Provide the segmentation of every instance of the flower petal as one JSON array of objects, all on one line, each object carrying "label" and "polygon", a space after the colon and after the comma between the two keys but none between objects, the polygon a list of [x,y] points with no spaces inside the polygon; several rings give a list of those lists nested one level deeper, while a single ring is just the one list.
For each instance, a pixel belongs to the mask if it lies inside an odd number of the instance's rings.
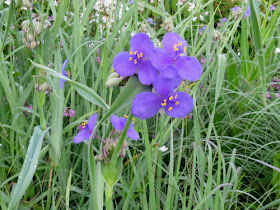
[{"label": "flower petal", "polygon": [[79,144],[77,143],[81,143],[83,140],[89,140],[90,136],[89,132],[85,129],[84,129],[79,132],[78,133],[74,138],[74,143]]},{"label": "flower petal", "polygon": [[179,75],[183,78],[182,79],[191,81],[195,81],[199,79],[200,79],[202,72],[202,67],[200,63],[195,57],[183,56],[182,56],[175,62],[175,66],[178,70]]},{"label": "flower petal", "polygon": [[68,60],[66,59],[63,64],[62,68],[62,72],[65,71],[66,66],[68,62]]},{"label": "flower petal", "polygon": [[113,62],[113,67],[116,72],[120,75],[124,77],[130,76],[134,74],[136,71],[138,67],[138,65],[134,63],[134,61],[133,60],[129,60],[131,56],[128,52],[122,52],[118,54],[117,54]]},{"label": "flower petal", "polygon": [[62,79],[60,79],[60,89],[63,89],[64,87],[64,82],[66,82],[66,80]]},{"label": "flower petal", "polygon": [[192,111],[193,107],[193,101],[192,97],[188,94],[184,92],[176,92],[169,95],[169,99],[172,97],[174,98],[172,100],[167,100],[167,106],[164,107],[165,112],[171,117],[178,118],[184,117]]},{"label": "flower petal", "polygon": [[150,57],[152,63],[155,68],[159,70],[163,70],[165,68],[169,65],[172,65],[174,60],[175,54],[171,54],[167,51],[163,49],[159,48],[156,48],[153,52]]},{"label": "flower petal", "polygon": [[160,74],[155,81],[153,85],[154,86],[154,90],[162,96],[164,96],[168,95],[171,91],[173,92],[175,88],[177,88],[180,84],[182,80],[182,79],[179,75],[177,69],[171,66],[169,66],[163,70]]},{"label": "flower petal", "polygon": [[144,60],[139,63],[138,76],[141,83],[145,85],[151,85],[157,77],[158,75],[158,71],[152,64],[150,60]]},{"label": "flower petal", "polygon": [[183,47],[187,47],[187,42],[180,36],[176,33],[172,32],[170,32],[166,34],[163,39],[162,42],[164,49],[171,52],[174,52],[174,45],[180,43],[182,43],[182,47],[181,45],[182,49]]},{"label": "flower petal", "polygon": [[144,119],[148,119],[146,118],[153,117],[158,112],[161,107],[161,97],[151,92],[141,92],[143,93],[139,93],[134,99],[131,108],[132,114],[137,117],[143,120]]},{"label": "flower petal", "polygon": [[139,136],[138,132],[132,128],[129,128],[128,133],[127,131],[127,136],[132,139],[137,141],[140,137]]},{"label": "flower petal", "polygon": [[143,57],[149,57],[152,52],[154,48],[154,44],[150,39],[148,35],[144,33],[138,33],[133,36],[130,41],[131,49],[133,52],[137,51],[139,53],[143,53]]},{"label": "flower petal", "polygon": [[94,128],[96,124],[97,120],[97,113],[95,113],[89,118],[88,122],[89,130],[91,130],[91,132]]},{"label": "flower petal", "polygon": [[114,128],[120,131],[122,131],[124,129],[127,119],[124,117],[119,117],[116,115],[112,115],[111,118],[111,122]]}]

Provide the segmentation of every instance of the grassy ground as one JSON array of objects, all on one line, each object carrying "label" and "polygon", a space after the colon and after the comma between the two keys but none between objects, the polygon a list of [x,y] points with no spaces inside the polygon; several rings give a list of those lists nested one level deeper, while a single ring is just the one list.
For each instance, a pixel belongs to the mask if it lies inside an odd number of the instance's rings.
[{"label": "grassy ground", "polygon": [[[280,126],[280,85],[279,81],[280,55],[275,48],[280,47],[280,2],[275,0],[259,1],[255,0],[245,1],[216,0],[170,1],[116,1],[74,0],[48,1],[14,1],[9,6],[7,1],[1,0],[0,5],[0,196],[0,209],[104,209],[161,209],[276,209],[280,204],[279,190],[280,172],[279,134]],[[106,88],[107,77],[113,72],[112,63],[117,53],[129,50],[129,41],[132,35],[139,32],[148,33],[155,43],[159,43],[168,31],[176,32],[188,41],[187,53],[197,58],[203,65],[203,74],[200,80],[193,82],[183,82],[179,89],[190,93],[196,103],[191,115],[184,118],[172,119],[166,115],[159,114],[147,120],[135,119],[135,129],[141,134],[138,141],[126,139],[128,146],[125,158],[117,160],[115,168],[110,165],[106,176],[104,163],[94,161],[94,156],[101,153],[101,142],[96,139],[75,145],[73,139],[81,123],[94,113],[98,113],[99,126],[96,133],[103,138],[107,138],[112,128],[109,118],[115,112],[118,116],[129,115],[131,102],[137,91],[147,88],[134,81],[123,87]],[[66,70],[71,73],[70,80],[66,82],[63,90],[59,89],[62,64],[68,58]],[[75,111],[74,117],[62,116],[66,107]],[[235,14],[230,9],[237,5],[244,9]],[[243,17],[250,2],[251,16]],[[109,187],[104,179],[117,183]],[[158,151],[162,145],[169,149],[164,152]],[[155,24],[148,22],[147,18],[152,18]],[[271,4],[275,6],[275,10],[269,10]],[[122,172],[116,169],[122,166]],[[223,17],[228,20],[220,22]]]}]

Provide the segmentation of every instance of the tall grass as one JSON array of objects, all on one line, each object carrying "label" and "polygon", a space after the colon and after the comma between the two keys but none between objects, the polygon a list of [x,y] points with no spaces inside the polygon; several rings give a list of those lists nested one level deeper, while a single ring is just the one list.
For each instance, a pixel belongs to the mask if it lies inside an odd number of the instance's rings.
[{"label": "tall grass", "polygon": [[[280,55],[274,52],[279,43],[279,20],[280,6],[279,1],[264,1],[250,0],[251,16],[245,19],[243,15],[249,4],[242,1],[197,0],[193,10],[188,11],[188,3],[181,5],[176,1],[135,1],[131,4],[127,1],[115,1],[111,6],[103,5],[98,13],[96,7],[103,1],[89,0],[60,1],[57,7],[53,1],[33,1],[33,11],[22,9],[22,1],[14,1],[8,6],[4,1],[0,2],[0,105],[0,209],[104,209],[197,209],[261,209],[276,208],[280,202],[279,191],[280,169],[279,154],[280,102],[270,80],[279,76],[279,63]],[[96,139],[80,144],[74,144],[73,139],[81,123],[94,113],[98,112],[98,137],[107,138],[112,128],[109,118],[115,112],[118,116],[129,115],[131,101],[137,93],[150,88],[141,86],[133,76],[124,87],[107,88],[105,84],[108,76],[113,72],[112,63],[116,54],[129,49],[130,34],[141,32],[149,33],[153,41],[161,40],[167,32],[162,23],[169,18],[174,23],[173,31],[184,37],[188,42],[188,54],[204,60],[202,78],[195,83],[185,82],[178,89],[191,92],[195,104],[192,115],[182,119],[172,119],[166,115],[159,114],[143,122],[137,118],[134,125],[141,137],[137,142],[127,139],[128,145],[125,158],[115,158],[113,163],[105,170],[101,162],[96,162],[93,157],[102,151],[101,143]],[[34,49],[28,49],[22,40],[28,35],[22,31],[21,22],[40,17],[42,30],[35,39],[41,43]],[[110,185],[104,171],[113,171],[121,167],[120,176],[116,175],[114,185]],[[62,62],[68,58],[67,70],[72,74],[69,80],[61,75]],[[236,19],[230,10],[236,4],[245,9]],[[74,118],[63,117],[66,106],[76,111]],[[48,15],[53,17],[49,26],[44,28],[44,20],[48,20]],[[229,18],[222,26],[217,26],[219,18]],[[67,80],[62,91],[59,86],[61,78]],[[160,152],[157,147],[165,146],[169,148],[167,152]],[[268,9],[271,3],[278,6],[273,12]],[[154,18],[155,26],[146,22],[149,17]],[[217,30],[221,33],[214,41],[212,35]],[[269,87],[271,98],[265,98]],[[120,140],[125,140],[125,130]],[[204,24],[207,28],[200,32]],[[31,23],[30,30],[35,30]],[[27,109],[32,104],[33,110]]]}]

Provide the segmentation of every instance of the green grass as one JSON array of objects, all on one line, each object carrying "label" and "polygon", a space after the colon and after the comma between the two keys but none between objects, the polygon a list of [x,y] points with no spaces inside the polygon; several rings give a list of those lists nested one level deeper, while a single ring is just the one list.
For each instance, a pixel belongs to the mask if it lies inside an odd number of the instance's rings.
[{"label": "green grass", "polygon": [[[278,91],[272,87],[271,79],[279,78],[280,54],[273,51],[280,46],[280,26],[279,22],[280,2],[276,0],[264,1],[251,0],[251,17],[243,18],[244,11],[236,20],[230,10],[235,4],[245,8],[250,4],[241,1],[199,0],[194,2],[196,6],[191,12],[187,10],[189,4],[177,5],[177,1],[135,1],[130,5],[125,1],[118,1],[110,7],[102,6],[101,10],[106,9],[106,13],[95,11],[101,1],[89,0],[61,0],[58,6],[54,6],[53,1],[33,1],[33,11],[22,9],[21,1],[14,1],[9,6],[0,0],[0,88],[0,209],[11,209],[170,209],[273,209],[279,206],[280,174],[279,142],[280,136],[280,97],[276,98]],[[152,88],[140,84],[136,77],[131,77],[125,86],[107,88],[105,84],[108,76],[113,72],[112,63],[115,56],[120,52],[129,50],[129,42],[132,33],[145,32],[157,43],[167,32],[161,24],[170,17],[174,25],[173,31],[181,35],[188,43],[187,53],[199,59],[204,58],[202,78],[195,82],[185,82],[178,89],[191,93],[195,103],[191,118],[175,119],[159,114],[145,121],[137,119],[134,124],[141,137],[137,142],[126,138],[124,132],[109,164],[94,161],[94,156],[102,152],[101,142],[96,139],[80,144],[73,144],[73,137],[77,134],[79,125],[97,111],[98,117],[97,135],[104,139],[108,138],[112,128],[109,118],[113,114],[120,116],[129,115],[131,102],[136,94]],[[28,49],[22,41],[29,36],[22,31],[21,22],[39,17],[42,31],[35,37],[39,44],[35,49]],[[62,62],[68,58],[67,70],[71,73],[70,80],[61,75]],[[117,157],[124,139],[128,144],[125,158]],[[76,111],[74,118],[63,117],[65,106]],[[213,42],[212,34],[216,30],[220,31],[220,38]],[[44,22],[52,14],[51,26],[43,28]],[[218,20],[225,17],[229,18],[221,27],[217,26]],[[64,90],[59,89],[60,78],[66,79]],[[35,86],[41,89],[47,85],[48,93],[37,91]],[[167,152],[159,152],[158,147],[165,146],[169,148]],[[154,18],[155,27],[145,20],[150,17]],[[278,5],[273,12],[268,9],[271,3]],[[145,8],[142,13],[138,10],[140,3]],[[271,98],[265,97],[269,87]],[[199,31],[205,25],[207,30]],[[33,110],[26,108],[32,104]],[[198,16],[196,22],[191,19]],[[31,23],[30,30],[35,30]],[[101,63],[95,62],[100,57]],[[200,21],[199,15],[205,19]]]}]

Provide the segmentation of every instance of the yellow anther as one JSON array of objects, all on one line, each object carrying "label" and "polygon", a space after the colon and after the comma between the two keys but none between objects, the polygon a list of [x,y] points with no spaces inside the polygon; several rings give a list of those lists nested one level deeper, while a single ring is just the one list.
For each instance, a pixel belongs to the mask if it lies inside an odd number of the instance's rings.
[{"label": "yellow anther", "polygon": [[173,47],[173,48],[177,48],[177,44],[176,43]]},{"label": "yellow anther", "polygon": [[135,56],[137,53],[137,51],[135,51],[134,54]]},{"label": "yellow anther", "polygon": [[174,48],[174,51],[178,51],[179,49],[178,48]]},{"label": "yellow anther", "polygon": [[174,108],[172,107],[170,107],[169,106],[168,111],[170,111]]},{"label": "yellow anther", "polygon": [[178,43],[178,46],[182,46],[182,43]]},{"label": "yellow anther", "polygon": [[137,53],[137,58],[140,59],[142,57],[138,54]]},{"label": "yellow anther", "polygon": [[178,101],[174,104],[177,105],[179,104],[179,101]]},{"label": "yellow anther", "polygon": [[180,56],[183,56],[185,54],[181,53]]},{"label": "yellow anther", "polygon": [[123,116],[126,118],[128,118],[128,116],[126,115]]},{"label": "yellow anther", "polygon": [[164,103],[166,103],[167,99],[164,99]]},{"label": "yellow anther", "polygon": [[143,57],[143,53],[140,53],[140,57]]},{"label": "yellow anther", "polygon": [[133,117],[132,121],[133,125],[135,123],[135,119]]},{"label": "yellow anther", "polygon": [[133,52],[132,51],[128,54],[133,55]]},{"label": "yellow anther", "polygon": [[129,60],[132,60],[134,58],[130,57]]},{"label": "yellow anther", "polygon": [[68,70],[67,74],[69,78],[71,73],[69,71]]},{"label": "yellow anther", "polygon": [[169,97],[169,98],[170,102],[173,98],[173,96]]},{"label": "yellow anther", "polygon": [[187,47],[185,45],[184,47],[184,52],[186,52],[187,51]]},{"label": "yellow anther", "polygon": [[162,106],[166,106],[166,103],[161,103]]},{"label": "yellow anther", "polygon": [[178,95],[176,93],[175,98],[176,100],[178,96]]},{"label": "yellow anther", "polygon": [[134,63],[137,64],[137,60],[135,59],[134,58]]}]

